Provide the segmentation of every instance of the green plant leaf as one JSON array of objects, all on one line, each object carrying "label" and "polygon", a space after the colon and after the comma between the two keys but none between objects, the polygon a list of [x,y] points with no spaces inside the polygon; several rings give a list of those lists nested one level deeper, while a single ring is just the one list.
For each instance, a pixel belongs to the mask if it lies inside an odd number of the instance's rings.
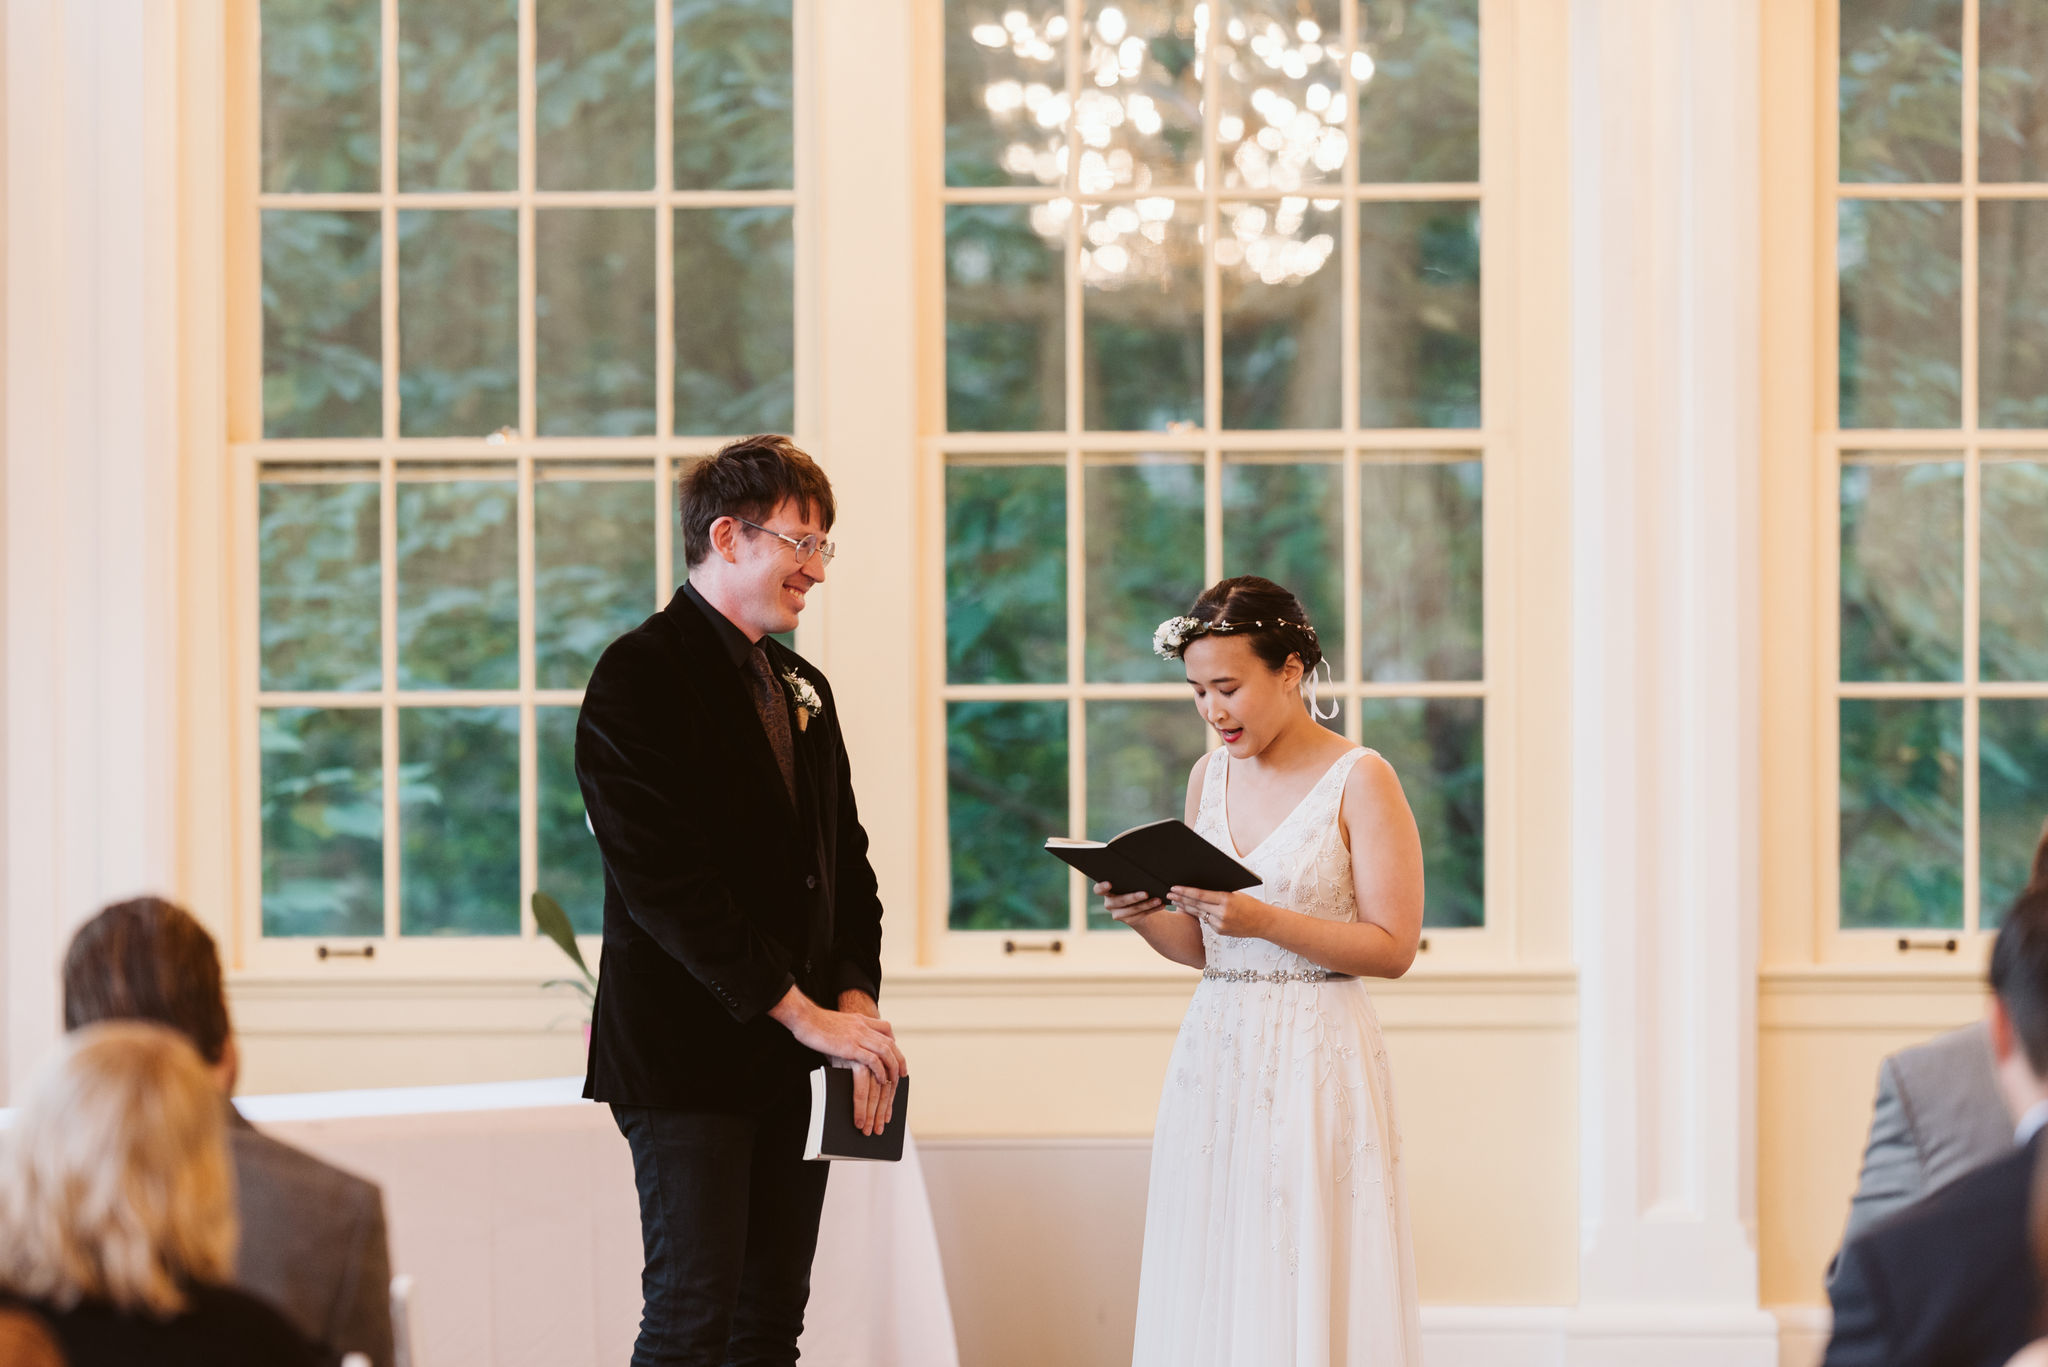
[{"label": "green plant leaf", "polygon": [[532,896],[531,903],[537,927],[569,957],[593,987],[597,981],[581,954],[573,927],[567,914],[556,900],[544,892],[537,891]]}]

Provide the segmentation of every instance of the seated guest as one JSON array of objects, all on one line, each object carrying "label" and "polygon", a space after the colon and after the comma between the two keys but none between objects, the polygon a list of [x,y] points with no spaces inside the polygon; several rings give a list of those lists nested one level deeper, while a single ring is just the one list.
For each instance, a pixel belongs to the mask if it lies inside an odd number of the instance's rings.
[{"label": "seated guest", "polygon": [[230,1287],[236,1236],[222,1106],[207,1069],[193,1048],[174,1031],[140,1021],[91,1026],[68,1036],[36,1078],[0,1156],[0,1289],[47,1322],[70,1367],[324,1367],[334,1360],[299,1333],[275,1308]]},{"label": "seated guest", "polygon": [[2018,1124],[2014,1149],[1873,1226],[1844,1247],[1830,1287],[1835,1320],[1823,1367],[2001,1367],[2031,1339],[2041,1298],[2030,1243],[2029,1194],[2048,1116],[2048,887],[2032,886],[2011,907],[1994,943],[1990,973],[1989,1033],[2001,1093]]},{"label": "seated guest", "polygon": [[[1885,1217],[2012,1148],[2011,1122],[1995,1078],[1987,1023],[1981,1021],[1889,1056],[1883,1063],[1863,1164],[1842,1239],[1843,1246]],[[2048,825],[2044,828],[2032,860],[2028,887],[2048,885]]]},{"label": "seated guest", "polygon": [[389,1302],[390,1264],[381,1194],[376,1186],[257,1131],[224,1100],[234,1089],[238,1056],[230,1025],[220,964],[212,937],[189,913],[162,899],[146,897],[108,907],[77,931],[63,965],[66,1028],[112,1019],[137,1018],[159,1022],[183,1033],[212,1068],[229,1132],[241,1233],[240,1257],[234,1284],[274,1303],[308,1336],[340,1353],[363,1353],[378,1367],[392,1367],[393,1352]]},{"label": "seated guest", "polygon": [[1960,1176],[2012,1150],[2012,1123],[1996,1082],[1988,1026],[1981,1021],[1901,1051],[1883,1060],[1862,1169],[1842,1240],[1843,1246],[1883,1219]]},{"label": "seated guest", "polygon": [[0,1305],[0,1367],[66,1367],[58,1347],[40,1318],[25,1309]]}]

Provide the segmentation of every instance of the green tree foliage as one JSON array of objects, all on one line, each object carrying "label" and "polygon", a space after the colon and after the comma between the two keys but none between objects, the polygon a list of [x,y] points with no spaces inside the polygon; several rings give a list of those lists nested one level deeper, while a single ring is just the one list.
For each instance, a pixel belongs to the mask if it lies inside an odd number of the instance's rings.
[{"label": "green tree foliage", "polygon": [[263,402],[266,437],[377,436],[382,428],[381,230],[377,213],[267,210],[262,214]]},{"label": "green tree foliage", "polygon": [[500,191],[517,188],[518,120],[517,79],[518,46],[517,0],[402,0],[399,10],[398,178],[401,190]]},{"label": "green tree foliage", "polygon": [[399,711],[400,889],[401,930],[409,934],[514,935],[520,928],[519,708],[513,707],[443,709],[410,707]]},{"label": "green tree foliage", "polygon": [[1849,464],[1842,467],[1840,531],[1841,677],[1852,681],[1961,679],[1963,598],[1963,470],[1957,461],[1905,464]]},{"label": "green tree foliage", "polygon": [[1041,849],[1046,837],[1067,834],[1067,705],[1063,702],[953,702],[947,708],[948,811],[951,884],[949,923],[955,929],[1062,929],[1068,924],[1068,870]]},{"label": "green tree foliage", "polygon": [[1066,470],[1064,465],[1009,465],[955,464],[946,474],[946,621],[948,680],[963,683],[1064,682],[1067,676],[1066,627]]},{"label": "green tree foliage", "polygon": [[1844,0],[1840,7],[1840,71],[1838,95],[1841,178],[1850,182],[1952,182],[1961,178],[1962,0]]},{"label": "green tree foliage", "polygon": [[1358,172],[1361,182],[1469,182],[1479,180],[1479,0],[1366,0],[1360,6],[1360,42],[1372,61],[1370,76],[1358,85]]},{"label": "green tree foliage", "polygon": [[381,717],[378,709],[265,709],[260,720],[263,925],[266,936],[378,935],[383,927],[383,819],[380,744]]},{"label": "green tree foliage", "polygon": [[1949,201],[1843,201],[1838,205],[1839,353],[1839,413],[1842,427],[1952,427],[1960,422],[1961,364],[1961,205]]},{"label": "green tree foliage", "polygon": [[375,690],[381,681],[381,573],[379,557],[379,486],[373,466],[344,483],[264,483],[259,490],[260,686],[269,691]]},{"label": "green tree foliage", "polygon": [[1944,700],[1843,699],[1840,703],[1840,922],[1845,927],[1962,927],[1962,703]]},{"label": "green tree foliage", "polygon": [[793,131],[793,50],[790,0],[673,0],[673,33],[675,186],[680,189],[786,189],[794,184]]},{"label": "green tree foliage", "polygon": [[771,206],[730,209],[683,209],[676,211],[674,227],[675,317],[675,428],[678,433],[701,434],[788,431],[794,426],[794,217],[791,209]]},{"label": "green tree foliage", "polygon": [[378,0],[261,0],[262,185],[269,192],[314,193],[375,191],[378,187],[380,159],[380,55],[381,11]]}]

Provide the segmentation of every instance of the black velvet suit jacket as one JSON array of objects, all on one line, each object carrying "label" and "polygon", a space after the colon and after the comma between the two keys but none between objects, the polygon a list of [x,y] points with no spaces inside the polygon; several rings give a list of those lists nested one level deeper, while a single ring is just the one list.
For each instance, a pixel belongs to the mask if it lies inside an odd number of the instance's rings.
[{"label": "black velvet suit jacket", "polygon": [[1976,1169],[1869,1229],[1845,1246],[1829,1289],[1834,1308],[1833,1334],[1822,1367],[2002,1367],[2034,1334],[2039,1296],[2027,1230],[2030,1183],[2043,1139],[2039,1135],[2029,1144]]},{"label": "black velvet suit jacket", "polygon": [[819,1060],[766,1013],[795,983],[820,1005],[835,1006],[841,989],[879,991],[880,903],[853,795],[837,709],[823,674],[770,638],[762,643],[778,678],[793,669],[815,687],[824,709],[800,731],[792,718],[798,797],[793,807],[741,670],[733,664],[704,607],[680,590],[667,607],[608,647],[588,683],[577,730],[575,769],[606,871],[602,953],[585,1095],[598,1101],[681,1110],[745,1113],[789,1097]]}]

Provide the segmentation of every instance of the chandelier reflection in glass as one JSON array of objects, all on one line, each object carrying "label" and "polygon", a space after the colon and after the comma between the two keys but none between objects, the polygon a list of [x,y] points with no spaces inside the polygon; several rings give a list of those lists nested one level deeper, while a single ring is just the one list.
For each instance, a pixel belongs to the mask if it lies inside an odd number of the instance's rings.
[{"label": "chandelier reflection in glass", "polygon": [[[1144,37],[1121,8],[1106,6],[1083,28],[1081,90],[1071,100],[1057,74],[1069,35],[1069,20],[1058,12],[1036,20],[1019,8],[971,28],[971,38],[985,48],[1009,51],[1020,74],[990,81],[980,93],[993,122],[1009,140],[1000,154],[1001,168],[1019,180],[1051,186],[1063,183],[1076,153],[1074,184],[1082,197],[1152,189],[1161,178],[1153,159],[1133,153],[1128,135],[1152,140],[1180,129],[1192,134],[1191,185],[1203,189],[1207,168],[1199,152],[1206,64],[1212,57],[1232,88],[1251,91],[1242,110],[1222,110],[1214,124],[1218,156],[1228,189],[1282,195],[1277,205],[1225,203],[1215,253],[1219,266],[1242,268],[1268,285],[1298,284],[1319,273],[1335,254],[1336,242],[1327,231],[1303,235],[1310,207],[1332,211],[1340,201],[1302,192],[1339,177],[1351,150],[1343,67],[1362,85],[1374,74],[1373,57],[1362,48],[1347,53],[1339,37],[1306,16],[1289,27],[1271,16],[1231,17],[1211,49],[1211,4],[1193,6],[1191,32]],[[1201,206],[1158,193],[1090,212],[1085,219],[1079,264],[1084,282],[1096,288],[1168,283],[1177,270],[1166,225]],[[1064,196],[1032,206],[1030,226],[1049,243],[1063,240],[1075,207]],[[1192,240],[1206,244],[1205,225]]]}]

